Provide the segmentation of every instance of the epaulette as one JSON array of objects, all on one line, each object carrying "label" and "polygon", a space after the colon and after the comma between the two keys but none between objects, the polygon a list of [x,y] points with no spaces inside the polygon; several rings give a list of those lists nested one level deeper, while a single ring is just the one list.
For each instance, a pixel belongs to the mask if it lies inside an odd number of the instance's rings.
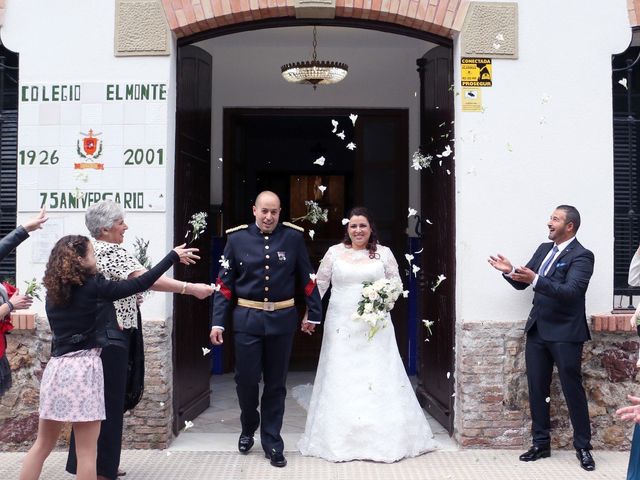
[{"label": "epaulette", "polygon": [[234,232],[248,228],[248,226],[247,224],[243,224],[238,226],[230,228],[225,231],[226,234],[234,233]]},{"label": "epaulette", "polygon": [[301,227],[290,222],[285,222],[287,221],[283,222],[282,221],[282,225],[296,230],[304,233],[305,229]]}]

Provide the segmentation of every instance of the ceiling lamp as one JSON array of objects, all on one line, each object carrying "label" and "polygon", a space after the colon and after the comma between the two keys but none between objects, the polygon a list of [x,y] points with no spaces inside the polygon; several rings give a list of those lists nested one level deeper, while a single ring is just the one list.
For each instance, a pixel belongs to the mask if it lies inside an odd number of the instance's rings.
[{"label": "ceiling lamp", "polygon": [[316,25],[313,28],[313,53],[311,61],[296,62],[283,65],[281,68],[282,75],[286,81],[293,83],[304,84],[312,84],[315,91],[318,84],[323,85],[334,84],[339,82],[345,78],[348,72],[348,66],[344,63],[329,61],[318,61],[316,50],[317,45],[316,30]]}]

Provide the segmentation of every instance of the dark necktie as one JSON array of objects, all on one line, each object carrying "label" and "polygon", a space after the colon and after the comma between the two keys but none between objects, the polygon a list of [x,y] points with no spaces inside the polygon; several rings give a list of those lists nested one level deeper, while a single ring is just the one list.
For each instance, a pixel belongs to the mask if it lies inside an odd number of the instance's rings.
[{"label": "dark necktie", "polygon": [[545,274],[559,250],[557,246],[555,245],[554,245],[551,251],[551,255],[549,257],[544,263],[538,272],[539,276],[545,276]]}]

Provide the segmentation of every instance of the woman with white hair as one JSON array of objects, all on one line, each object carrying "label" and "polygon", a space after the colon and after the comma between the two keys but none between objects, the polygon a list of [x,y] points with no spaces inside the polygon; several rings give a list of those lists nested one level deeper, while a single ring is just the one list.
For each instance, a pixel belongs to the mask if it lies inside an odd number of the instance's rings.
[{"label": "woman with white hair", "polygon": [[[103,349],[101,354],[105,380],[105,400],[106,418],[102,423],[98,444],[97,467],[98,480],[103,479],[113,480],[124,473],[118,470],[121,452],[123,420],[129,363],[130,348],[141,348],[141,332],[138,331],[140,314],[137,295],[114,301],[118,326],[107,330],[111,345]],[[147,270],[137,259],[121,246],[124,240],[124,235],[128,227],[124,220],[124,212],[121,206],[114,202],[107,200],[91,206],[86,212],[85,223],[93,239],[98,272],[104,275],[107,280],[124,280],[142,275]],[[182,282],[163,275],[152,285],[151,290],[194,296],[199,299],[205,299],[213,293],[213,289],[209,284]],[[72,435],[66,469],[70,473],[75,474],[77,467],[74,439]]]}]

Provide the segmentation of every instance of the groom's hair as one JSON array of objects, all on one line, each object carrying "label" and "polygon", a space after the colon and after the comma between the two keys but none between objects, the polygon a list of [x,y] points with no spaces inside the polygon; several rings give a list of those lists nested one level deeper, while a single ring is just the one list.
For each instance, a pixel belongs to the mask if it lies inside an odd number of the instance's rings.
[{"label": "groom's hair", "polygon": [[581,221],[580,214],[577,209],[573,206],[569,205],[560,205],[556,207],[556,210],[561,210],[565,212],[566,220],[565,224],[572,223],[574,227],[574,234],[579,229]]},{"label": "groom's hair", "polygon": [[[371,215],[368,210],[364,207],[357,206],[352,208],[347,215],[347,219],[350,219],[354,216],[362,216],[366,218],[369,224],[371,231],[370,237],[367,246],[370,258],[375,258],[380,255],[376,252],[378,241],[376,228]],[[348,233],[349,223],[346,223],[343,241],[344,245],[351,245],[352,243]]]}]

